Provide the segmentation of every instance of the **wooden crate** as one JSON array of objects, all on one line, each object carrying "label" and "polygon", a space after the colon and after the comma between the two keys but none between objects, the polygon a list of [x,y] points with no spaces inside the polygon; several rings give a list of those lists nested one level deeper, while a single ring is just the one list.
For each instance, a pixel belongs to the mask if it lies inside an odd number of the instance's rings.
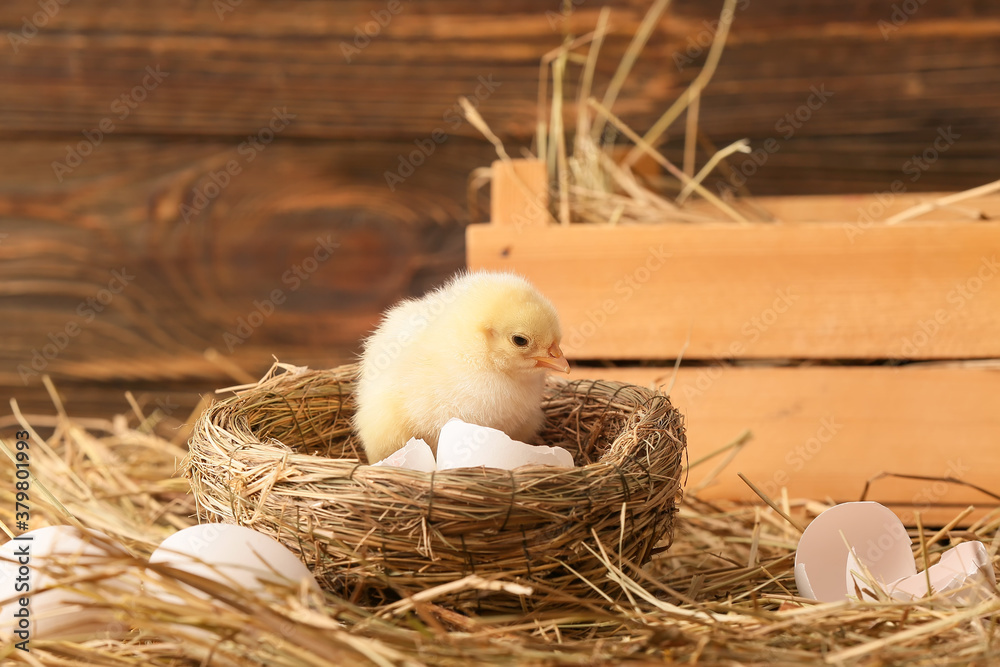
[{"label": "wooden crate", "polygon": [[[931,220],[892,226],[867,222],[863,212],[880,218],[935,196],[895,196],[891,203],[871,196],[768,198],[759,202],[785,223],[614,226],[546,224],[544,167],[527,161],[514,163],[523,186],[512,179],[510,166],[494,165],[492,222],[467,228],[467,261],[470,268],[511,269],[528,277],[556,304],[562,318],[565,350],[571,359],[644,361],[625,368],[574,367],[575,376],[599,376],[661,386],[671,383],[674,359],[684,351],[684,360],[670,393],[688,420],[691,461],[711,453],[749,428],[755,437],[728,468],[701,492],[704,497],[752,501],[756,497],[736,474],[740,471],[770,494],[840,501],[858,500],[868,479],[882,472],[957,479],[1000,493],[1000,366],[976,361],[1000,356],[1000,196],[986,196],[959,210],[938,210]],[[967,486],[928,480],[885,478],[875,482],[868,497],[896,508],[910,524],[919,510],[928,522],[945,522],[970,503],[977,505],[976,517],[996,506],[996,500]],[[689,484],[696,486],[712,464],[694,470]],[[980,209],[989,220],[970,219],[969,208]]]}]

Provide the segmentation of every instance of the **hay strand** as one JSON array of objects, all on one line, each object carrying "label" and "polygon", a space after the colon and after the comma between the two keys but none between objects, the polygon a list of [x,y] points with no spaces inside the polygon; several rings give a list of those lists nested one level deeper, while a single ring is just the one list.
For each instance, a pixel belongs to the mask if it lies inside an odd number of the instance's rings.
[{"label": "hay strand", "polygon": [[[735,13],[737,0],[725,0],[721,11],[717,30],[712,40],[704,66],[691,84],[674,103],[653,125],[643,136],[643,142],[653,146],[686,108],[697,98],[713,77],[721,57]],[[640,148],[637,144],[630,152],[625,161],[625,165],[632,165],[641,155]]]}]

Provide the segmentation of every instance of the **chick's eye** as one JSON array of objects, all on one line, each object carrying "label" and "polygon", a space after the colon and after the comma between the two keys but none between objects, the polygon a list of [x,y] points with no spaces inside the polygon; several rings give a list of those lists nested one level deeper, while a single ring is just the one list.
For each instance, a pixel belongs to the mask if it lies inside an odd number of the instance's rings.
[{"label": "chick's eye", "polygon": [[512,336],[511,340],[515,345],[519,347],[523,347],[527,346],[529,342],[528,338],[522,335],[516,334]]}]

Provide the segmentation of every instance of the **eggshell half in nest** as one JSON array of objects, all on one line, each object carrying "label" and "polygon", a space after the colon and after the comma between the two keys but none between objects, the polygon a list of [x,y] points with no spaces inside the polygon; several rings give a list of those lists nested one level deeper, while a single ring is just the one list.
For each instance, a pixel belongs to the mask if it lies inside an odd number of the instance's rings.
[{"label": "eggshell half in nest", "polygon": [[490,468],[512,470],[525,465],[545,465],[570,468],[574,467],[572,455],[564,448],[556,446],[535,446],[514,440],[500,430],[468,423],[453,417],[442,428],[438,443],[437,470],[484,466]]}]

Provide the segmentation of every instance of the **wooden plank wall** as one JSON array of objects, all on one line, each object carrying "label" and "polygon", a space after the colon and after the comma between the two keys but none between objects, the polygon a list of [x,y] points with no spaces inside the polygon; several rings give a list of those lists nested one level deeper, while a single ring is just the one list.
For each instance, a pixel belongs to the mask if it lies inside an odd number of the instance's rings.
[{"label": "wooden plank wall", "polygon": [[[39,408],[46,402],[37,373],[50,373],[80,411],[104,413],[123,409],[122,387],[193,404],[198,392],[260,374],[275,354],[285,361],[318,365],[347,361],[382,309],[400,297],[423,292],[463,264],[466,178],[472,169],[489,163],[494,153],[454,112],[458,95],[479,95],[482,114],[510,147],[529,143],[535,124],[538,59],[570,33],[591,30],[601,6],[584,1],[564,20],[556,2],[431,0],[420,3],[378,1],[161,3],[100,0],[0,3],[0,370],[2,393]],[[972,0],[923,4],[914,14],[894,18],[892,1],[810,2],[741,2],[725,57],[701,104],[701,128],[718,145],[746,136],[756,145],[777,139],[763,165],[743,164],[748,189],[758,194],[881,192],[901,178],[909,191],[962,189],[988,180],[1000,145],[1000,8]],[[623,90],[616,110],[637,128],[646,127],[699,72],[721,3],[674,2]],[[649,4],[639,0],[616,0],[598,72],[600,94]],[[913,163],[947,127],[956,138],[923,167]],[[435,153],[404,165],[421,145]],[[404,179],[387,185],[387,171]]]}]

